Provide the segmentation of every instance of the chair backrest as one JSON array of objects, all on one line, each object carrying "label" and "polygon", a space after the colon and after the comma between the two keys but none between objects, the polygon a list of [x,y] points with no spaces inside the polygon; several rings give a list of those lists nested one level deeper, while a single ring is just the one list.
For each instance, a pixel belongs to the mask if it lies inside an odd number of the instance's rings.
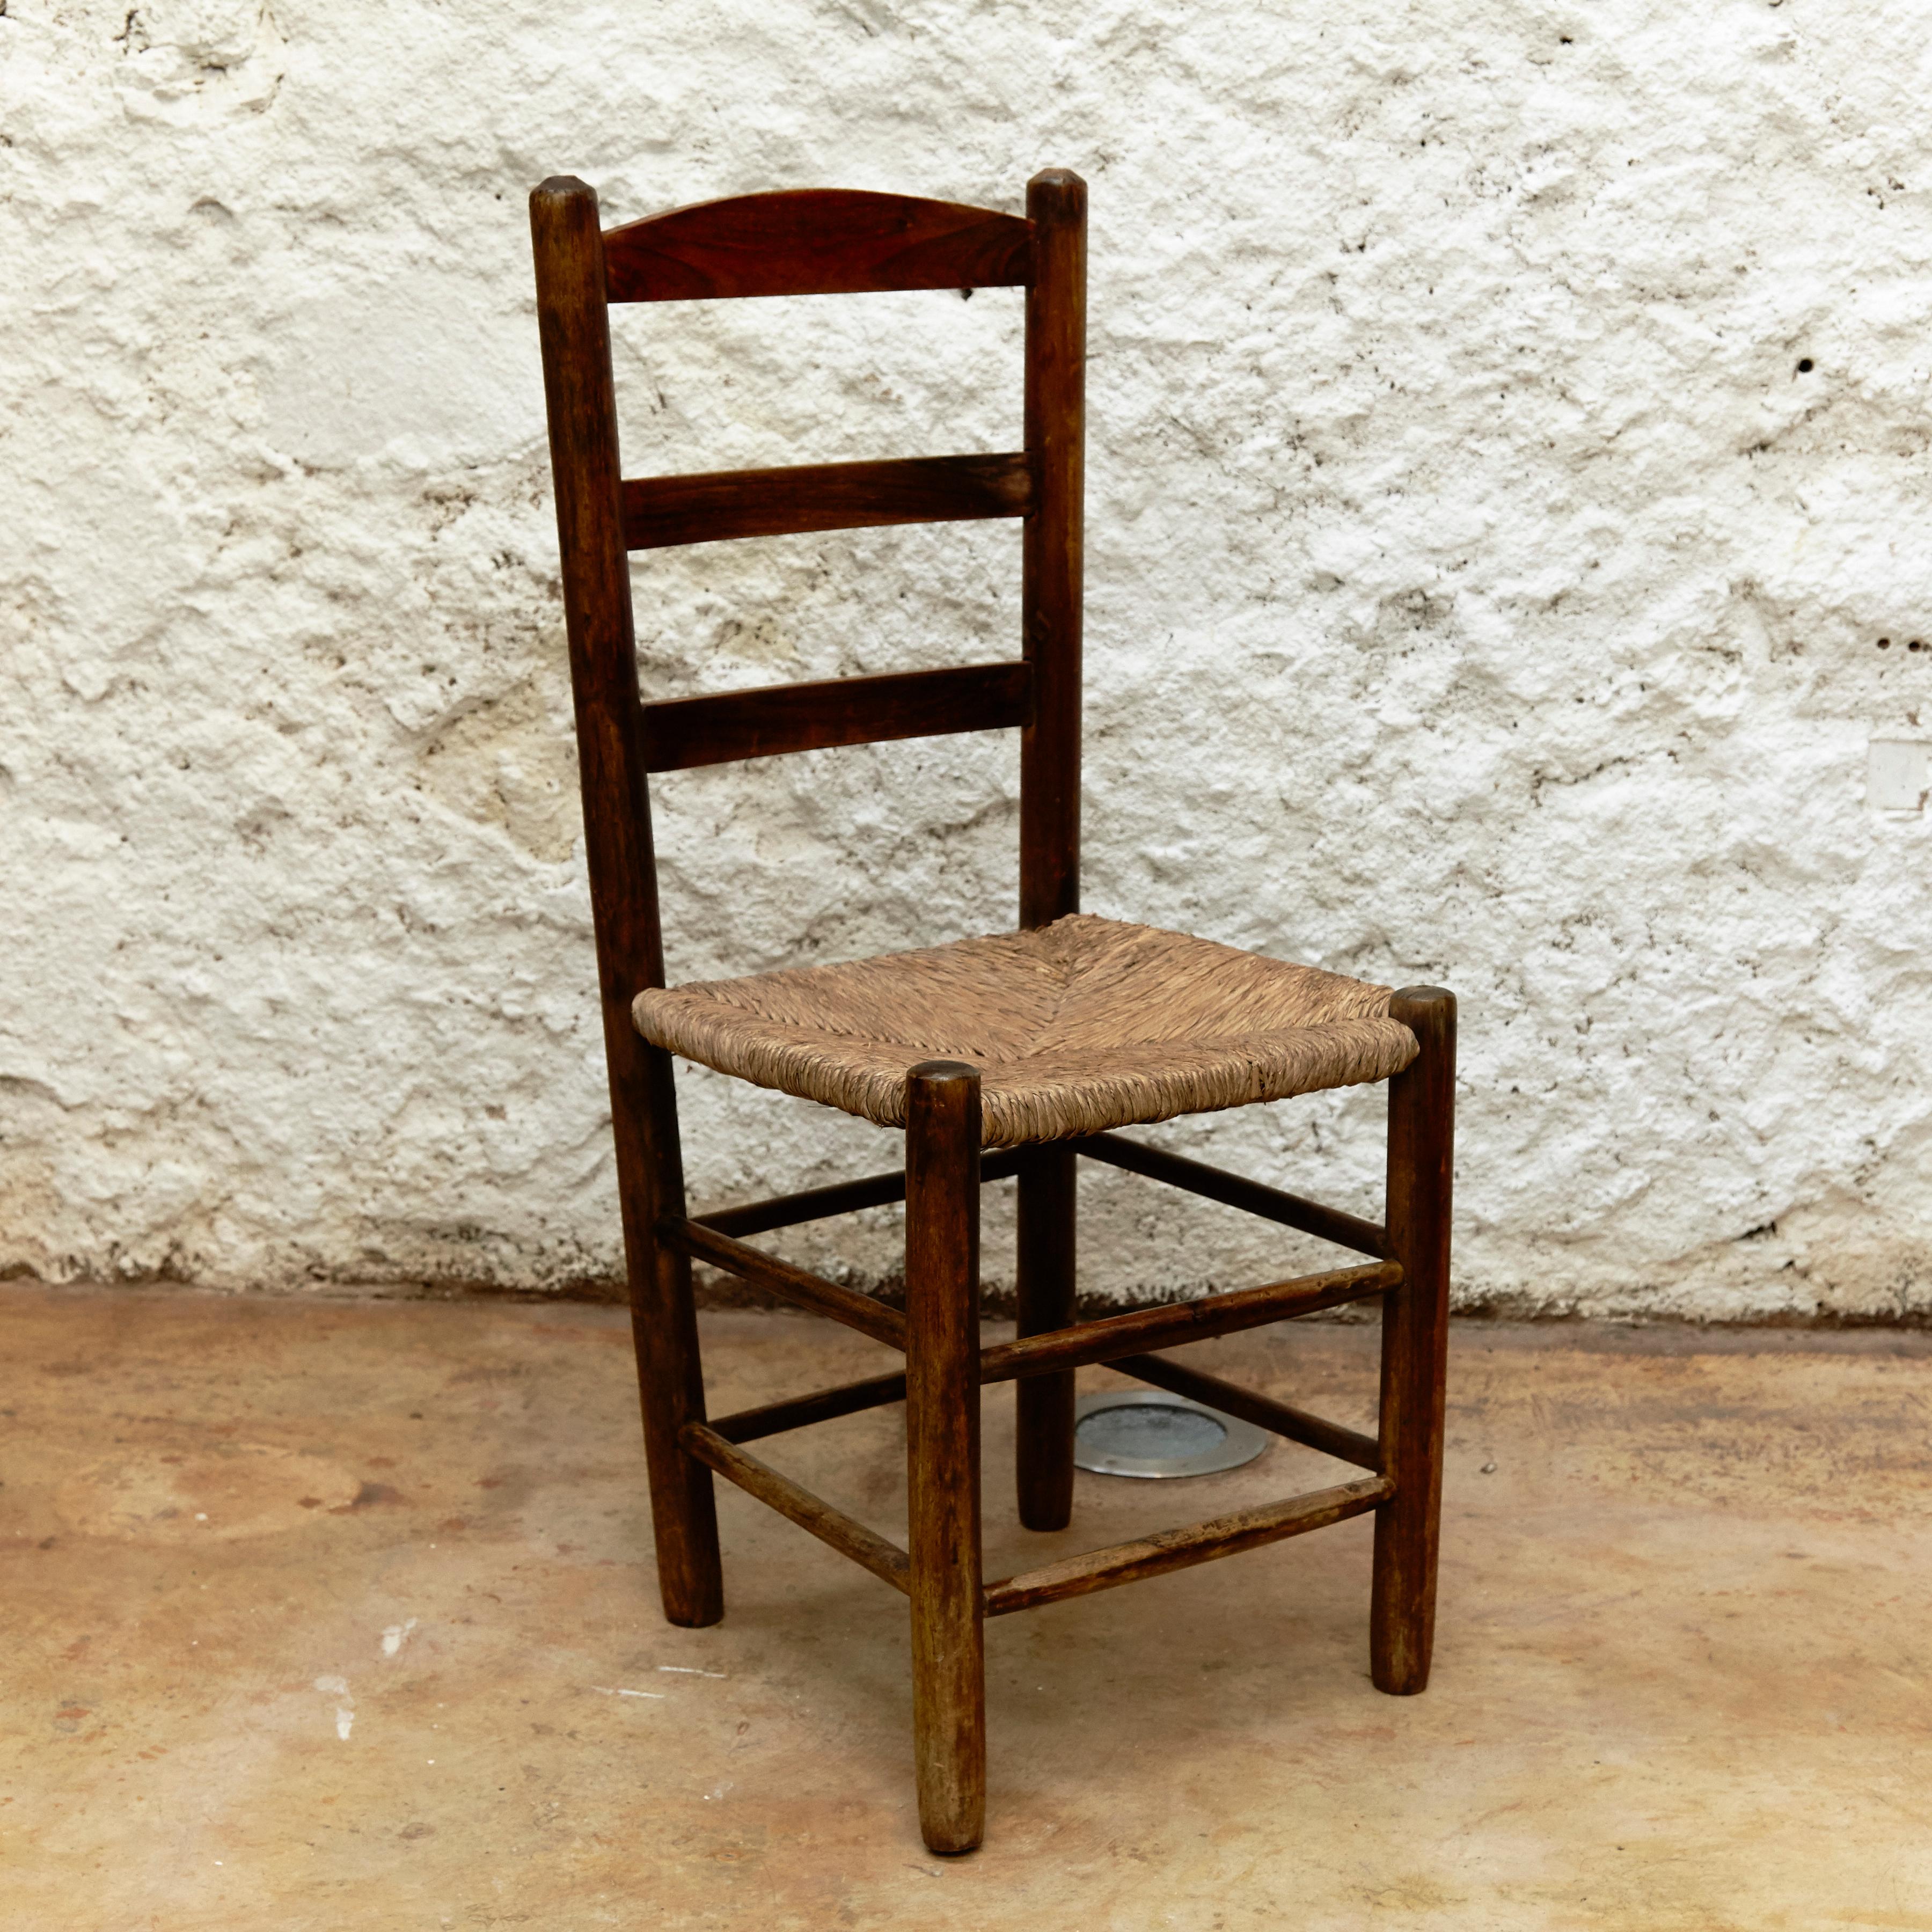
[{"label": "chair backrest", "polygon": [[[646,774],[789,752],[1013,726],[1021,730],[1020,924],[1037,927],[1078,909],[1081,654],[1086,192],[1078,176],[1050,170],[1028,182],[1026,218],[952,203],[860,191],[804,190],[694,205],[602,232],[595,190],[572,176],[546,180],[530,196],[539,314],[590,873],[607,1023],[633,1039],[629,1000],[664,980]],[[1027,287],[1024,451],[626,480],[620,474],[608,303],[1000,286]],[[668,545],[885,524],[1008,517],[1024,518],[1022,656],[1010,662],[642,703],[636,673],[628,551]]]}]

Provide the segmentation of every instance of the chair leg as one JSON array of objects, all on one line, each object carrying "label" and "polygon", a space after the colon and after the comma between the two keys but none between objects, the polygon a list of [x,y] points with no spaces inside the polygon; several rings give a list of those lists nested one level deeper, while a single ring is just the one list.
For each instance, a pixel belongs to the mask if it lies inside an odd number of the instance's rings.
[{"label": "chair leg", "polygon": [[926,1844],[938,1854],[968,1852],[980,1844],[983,1829],[986,1772],[983,1630],[980,1540],[979,1330],[979,1170],[981,1124],[980,1080],[977,1070],[956,1062],[925,1061],[909,1073],[907,1127],[907,1408],[915,1749],[920,1815]]},{"label": "chair leg", "polygon": [[[1074,1318],[1076,1242],[1076,1156],[1070,1149],[1048,1146],[1029,1150],[1018,1175],[1017,1281],[1018,1332],[1022,1338],[1071,1326]],[[1071,1519],[1073,1484],[1075,1377],[1071,1371],[1020,1379],[1017,1385],[1017,1489],[1019,1520],[1026,1528],[1042,1532],[1066,1528]]]},{"label": "chair leg", "polygon": [[699,1627],[716,1624],[723,1616],[722,1568],[711,1472],[682,1450],[678,1436],[685,1423],[705,1419],[704,1395],[689,1261],[657,1240],[655,1226],[661,1215],[682,1216],[686,1205],[669,1057],[640,1043],[639,1064],[623,1071],[632,1078],[613,1080],[614,1114],[635,1348],[661,1596],[665,1618],[676,1626]]},{"label": "chair leg", "polygon": [[1390,1084],[1387,1221],[1393,1255],[1406,1270],[1403,1286],[1384,1298],[1380,1436],[1384,1471],[1394,1480],[1395,1493],[1376,1510],[1371,1628],[1372,1678],[1378,1689],[1396,1696],[1420,1693],[1428,1684],[1433,1639],[1444,1429],[1456,1037],[1456,1000],[1448,991],[1423,986],[1396,992],[1390,1012],[1414,1032],[1421,1047],[1417,1060]]}]

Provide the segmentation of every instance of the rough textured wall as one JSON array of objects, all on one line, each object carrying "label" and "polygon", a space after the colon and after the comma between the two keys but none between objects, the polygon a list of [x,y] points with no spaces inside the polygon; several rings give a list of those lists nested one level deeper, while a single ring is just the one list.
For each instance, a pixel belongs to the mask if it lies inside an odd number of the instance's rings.
[{"label": "rough textured wall", "polygon": [[[1932,826],[1868,802],[1868,741],[1932,738],[1932,51],[1910,0],[1354,5],[1033,8],[962,0],[678,0],[649,9],[379,0],[10,0],[0,22],[4,628],[0,1261],[51,1276],[121,1272],[232,1284],[450,1277],[544,1285],[614,1270],[617,1245],[541,412],[524,195],[553,171],[598,184],[610,219],[768,185],[874,185],[1014,207],[1036,166],[1075,166],[1093,191],[1088,904],[1379,979],[1453,986],[1465,1012],[1460,1292],[1550,1309],[1892,1312],[1932,1304]],[[944,740],[668,778],[658,788],[674,977],[837,958],[1010,924],[1015,827],[1012,745]],[[994,292],[629,311],[617,347],[632,471],[1009,446],[1018,438],[1017,296]],[[981,657],[1013,638],[1017,532],[1010,526],[785,539],[645,559],[635,572],[646,680],[662,693]],[[704,1202],[890,1162],[878,1131],[698,1075],[686,1082],[694,1193]],[[1101,1294],[1250,1279],[1282,1250],[1222,1212],[1096,1179],[1087,1285]],[[1160,1129],[1171,1142],[1364,1207],[1373,1201],[1379,1101],[1354,1095]],[[885,1216],[848,1250],[862,1274],[891,1265]]]}]

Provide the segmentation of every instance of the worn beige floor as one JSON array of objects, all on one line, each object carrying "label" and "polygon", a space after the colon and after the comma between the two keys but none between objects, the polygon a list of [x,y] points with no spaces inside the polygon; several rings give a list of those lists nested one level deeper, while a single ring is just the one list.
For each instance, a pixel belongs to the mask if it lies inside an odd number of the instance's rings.
[{"label": "worn beige floor", "polygon": [[[715,1630],[671,1630],[656,1616],[626,1325],[602,1308],[292,1302],[16,1288],[2,1292],[7,1645],[0,1673],[0,1919],[12,1932],[334,1928],[1932,1928],[1930,1352],[1924,1339],[1466,1327],[1456,1336],[1442,1619],[1435,1683],[1418,1699],[1382,1698],[1366,1678],[1366,1522],[989,1625],[992,1789],[986,1848],[951,1863],[922,1852],[911,1807],[904,1600],[736,1492],[722,1496],[729,1614]],[[1082,1476],[1073,1532],[1034,1540],[1012,1525],[1009,1394],[987,1400],[990,1563],[1004,1567],[1330,1480],[1335,1465],[1283,1447],[1244,1472],[1167,1487]],[[733,1313],[708,1320],[716,1408],[867,1372],[878,1350],[802,1318]],[[1367,1416],[1372,1331],[1307,1324],[1202,1348],[1202,1358],[1348,1420]],[[766,1444],[771,1458],[886,1528],[903,1521],[898,1412],[882,1412]]]}]

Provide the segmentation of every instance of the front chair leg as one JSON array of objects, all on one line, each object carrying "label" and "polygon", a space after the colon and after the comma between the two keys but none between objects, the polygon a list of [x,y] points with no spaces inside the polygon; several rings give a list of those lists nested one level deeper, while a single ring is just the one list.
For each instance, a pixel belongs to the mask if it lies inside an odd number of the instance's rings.
[{"label": "front chair leg", "polygon": [[964,1064],[934,1060],[913,1066],[908,1076],[906,1162],[907,1412],[915,1750],[920,1815],[926,1844],[936,1853],[961,1853],[979,1846],[984,1828],[986,1757],[980,1478],[979,1198],[981,1104],[980,1072]]},{"label": "front chair leg", "polygon": [[1390,1083],[1387,1221],[1392,1256],[1405,1270],[1403,1285],[1384,1298],[1379,1437],[1384,1471],[1395,1483],[1394,1494],[1376,1510],[1371,1630],[1372,1678],[1378,1690],[1399,1696],[1421,1692],[1428,1684],[1433,1639],[1444,1432],[1456,1011],[1454,995],[1441,988],[1419,986],[1395,993],[1389,1013],[1412,1030],[1421,1048],[1415,1061]]}]

